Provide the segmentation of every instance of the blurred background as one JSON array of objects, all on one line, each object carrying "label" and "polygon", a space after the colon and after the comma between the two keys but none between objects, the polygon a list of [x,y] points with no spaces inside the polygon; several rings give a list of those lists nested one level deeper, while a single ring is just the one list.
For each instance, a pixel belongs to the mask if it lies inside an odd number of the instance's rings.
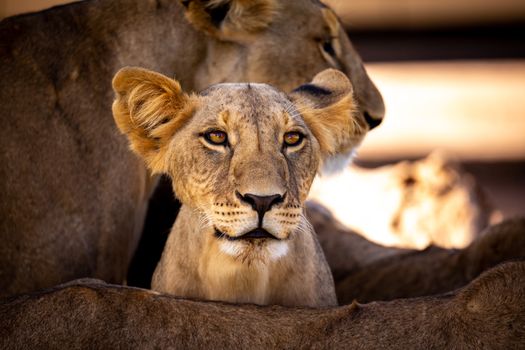
[{"label": "blurred background", "polygon": [[[387,110],[385,122],[370,134],[359,151],[357,163],[368,168],[403,160],[422,157],[437,149],[443,150],[459,161],[467,171],[474,175],[496,207],[500,209],[505,218],[525,213],[525,0],[323,0],[338,13],[354,44],[366,63],[368,72],[383,94]],[[50,0],[0,0],[0,18],[31,11],[35,11],[70,1]]]},{"label": "blurred background", "polygon": [[384,124],[368,136],[359,152],[358,164],[369,166],[375,166],[401,160],[421,157],[436,149],[442,149],[458,160],[468,172],[472,173],[487,193],[489,198],[506,218],[525,213],[525,1],[519,0],[326,0],[328,4],[336,11],[345,25],[351,39],[367,65],[367,70],[383,95],[387,110]]}]

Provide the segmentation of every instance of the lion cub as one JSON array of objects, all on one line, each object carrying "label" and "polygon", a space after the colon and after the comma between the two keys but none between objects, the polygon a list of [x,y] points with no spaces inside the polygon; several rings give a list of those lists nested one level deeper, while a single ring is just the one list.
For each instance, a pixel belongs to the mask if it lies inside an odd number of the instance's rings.
[{"label": "lion cub", "polygon": [[288,95],[266,84],[220,84],[212,86],[198,94],[185,94],[178,82],[156,73],[137,68],[124,68],[117,73],[113,80],[116,99],[113,105],[113,115],[120,131],[126,135],[133,151],[142,157],[153,173],[165,173],[171,176],[174,190],[183,205],[169,237],[161,259],[153,276],[152,289],[185,297],[241,303],[271,304],[317,307],[337,305],[333,279],[314,232],[304,215],[303,206],[313,179],[320,166],[334,158],[347,157],[360,142],[368,129],[365,120],[357,111],[351,84],[343,73],[330,69],[319,73],[310,84],[302,85]]}]

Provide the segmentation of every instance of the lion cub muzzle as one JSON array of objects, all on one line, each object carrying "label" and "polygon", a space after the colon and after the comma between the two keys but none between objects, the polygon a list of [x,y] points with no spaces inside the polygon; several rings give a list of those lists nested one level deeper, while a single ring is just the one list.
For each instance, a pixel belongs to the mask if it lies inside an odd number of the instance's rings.
[{"label": "lion cub muzzle", "polygon": [[266,252],[270,260],[275,260],[285,255],[288,251],[286,239],[288,239],[289,234],[281,229],[277,230],[271,225],[270,226],[274,228],[271,232],[268,228],[268,219],[265,226],[264,216],[277,206],[282,205],[287,193],[262,196],[249,193],[243,194],[236,191],[236,196],[242,205],[251,207],[252,211],[256,213],[257,217],[254,221],[255,227],[244,232],[238,235],[231,235],[223,232],[215,226],[214,231],[215,237],[221,240],[221,250],[225,253],[229,255],[237,256],[240,251],[252,250],[256,250],[261,253]]},{"label": "lion cub muzzle", "polygon": [[279,241],[284,242],[291,238],[291,234],[297,229],[302,217],[302,210],[300,205],[292,205],[287,201],[288,193],[283,191],[283,194],[261,195],[250,193],[241,194],[238,190],[234,192],[237,200],[236,205],[229,202],[221,202],[215,203],[212,218],[216,238],[222,239],[232,242],[244,242],[244,246],[257,240],[257,244],[261,249],[264,248],[264,244],[270,241]]},{"label": "lion cub muzzle", "polygon": [[277,194],[272,195],[268,196],[261,196],[249,193],[242,195],[238,192],[236,192],[237,197],[243,202],[249,204],[253,210],[257,212],[258,218],[258,224],[257,228],[246,233],[241,236],[235,238],[240,239],[261,239],[265,238],[276,239],[280,239],[267,231],[263,226],[263,221],[265,213],[271,210],[272,206],[284,202],[284,196]]},{"label": "lion cub muzzle", "polygon": [[259,220],[258,222],[260,228],[262,225],[263,219],[266,212],[270,210],[273,205],[281,203],[284,201],[284,196],[277,194],[272,195],[268,196],[261,196],[248,193],[243,195],[236,193],[240,200],[248,204],[257,212]]}]

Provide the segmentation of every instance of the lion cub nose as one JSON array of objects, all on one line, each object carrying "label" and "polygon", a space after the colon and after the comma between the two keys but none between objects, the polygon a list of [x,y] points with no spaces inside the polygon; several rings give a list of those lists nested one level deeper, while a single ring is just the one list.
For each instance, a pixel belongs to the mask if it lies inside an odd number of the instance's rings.
[{"label": "lion cub nose", "polygon": [[263,218],[265,213],[270,210],[272,206],[277,204],[283,202],[284,198],[285,197],[278,194],[267,196],[260,196],[248,193],[243,195],[237,192],[237,195],[241,201],[250,204],[254,211],[258,212],[259,224],[261,227]]}]

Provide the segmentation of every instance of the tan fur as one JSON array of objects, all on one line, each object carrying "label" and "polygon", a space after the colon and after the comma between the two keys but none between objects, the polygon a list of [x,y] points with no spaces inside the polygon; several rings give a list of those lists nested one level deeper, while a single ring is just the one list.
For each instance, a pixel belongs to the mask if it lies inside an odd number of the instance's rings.
[{"label": "tan fur", "polygon": [[356,103],[353,97],[353,89],[350,83],[346,84],[341,84],[340,72],[333,70],[329,74],[317,75],[312,82],[313,85],[326,86],[338,100],[331,104],[320,109],[316,101],[306,98],[302,95],[296,98],[296,102],[306,121],[309,125],[320,145],[323,158],[340,154],[348,154],[361,141],[367,130],[364,121],[356,115]]},{"label": "tan fur", "polygon": [[112,109],[116,124],[121,131],[127,135],[131,142],[132,149],[138,154],[142,155],[148,164],[149,168],[155,173],[165,171],[164,158],[169,138],[190,119],[195,106],[190,97],[182,91],[179,83],[160,74],[142,69],[123,69],[115,77],[112,84],[119,98],[113,104]]},{"label": "tan fur", "polygon": [[[166,172],[172,177],[173,187],[183,204],[151,283],[153,289],[181,296],[235,302],[297,306],[325,306],[336,305],[332,277],[312,229],[302,214],[302,207],[322,157],[355,147],[365,134],[352,127],[359,117],[352,97],[353,89],[346,75],[334,70],[327,70],[318,74],[311,83],[298,88],[288,97],[269,85],[257,84],[217,84],[190,98],[181,91],[177,82],[137,68],[124,68],[113,79],[116,96],[113,108],[116,123],[129,140],[133,150],[144,158],[153,171]],[[281,195],[284,200],[268,210],[262,218],[242,197],[246,194],[262,196]],[[218,129],[228,134],[228,144],[224,146],[210,144],[203,136],[206,131]],[[265,229],[276,238],[232,240],[258,227]],[[304,137],[300,145],[286,148],[282,136],[289,131],[300,131]],[[159,139],[157,130],[177,122],[180,117],[185,121],[177,128],[170,127],[171,135]],[[186,109],[193,111],[190,119]],[[168,121],[160,124],[161,117]]]},{"label": "tan fur", "polygon": [[[320,43],[334,36],[325,17],[327,9],[310,0],[228,0],[200,1],[87,0],[37,13],[4,19],[0,23],[0,37],[9,39],[0,49],[0,71],[3,87],[0,91],[0,189],[2,196],[0,203],[0,296],[39,289],[76,278],[90,276],[117,283],[124,282],[129,262],[139,240],[150,194],[156,183],[141,161],[128,151],[125,139],[117,131],[111,115],[112,92],[110,79],[122,66],[142,66],[175,78],[186,91],[200,90],[214,83],[248,81],[272,84],[286,91],[312,79],[315,74],[329,67],[339,67],[352,80],[360,114],[367,113],[379,121],[384,117],[384,107],[379,93],[369,78],[343,30],[339,27],[337,57],[328,58]],[[169,122],[152,132],[146,130],[164,121],[163,113],[179,109],[175,104],[166,110],[158,106],[180,89],[176,86],[171,90],[145,90],[143,98],[152,94],[158,97],[150,106],[160,113],[146,125],[134,111],[137,122],[147,129],[133,136],[139,151],[151,153],[148,162],[153,169],[161,169],[164,165],[154,156],[159,142],[184,124],[184,118]],[[159,139],[144,141],[149,135]]]},{"label": "tan fur", "polygon": [[95,280],[77,281],[45,291],[0,302],[0,345],[1,349],[52,348],[78,349],[87,347],[102,349],[132,348],[187,349],[503,349],[522,349],[525,336],[525,261],[501,265],[486,272],[463,289],[441,295],[366,304],[354,303],[336,308],[318,309],[264,307],[184,300],[145,290],[105,284]]}]

